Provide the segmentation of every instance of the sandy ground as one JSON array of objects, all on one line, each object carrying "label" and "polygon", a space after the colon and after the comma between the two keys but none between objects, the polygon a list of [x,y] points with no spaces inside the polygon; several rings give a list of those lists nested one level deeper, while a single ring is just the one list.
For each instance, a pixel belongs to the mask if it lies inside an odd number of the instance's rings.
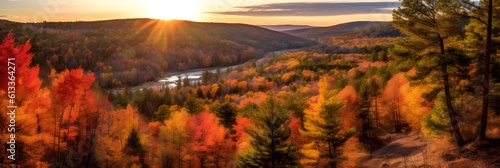
[{"label": "sandy ground", "polygon": [[342,165],[342,167],[358,167],[363,168],[367,167],[388,168],[394,168],[401,167],[408,168],[444,167],[455,168],[496,168],[500,167],[500,140],[478,143],[471,143],[461,148],[459,148],[449,142],[447,138],[426,139],[420,132],[408,135],[402,134],[388,134],[386,138],[391,139],[391,142],[379,149],[374,151],[371,155],[367,153],[351,151],[344,154],[349,158],[348,162]]}]

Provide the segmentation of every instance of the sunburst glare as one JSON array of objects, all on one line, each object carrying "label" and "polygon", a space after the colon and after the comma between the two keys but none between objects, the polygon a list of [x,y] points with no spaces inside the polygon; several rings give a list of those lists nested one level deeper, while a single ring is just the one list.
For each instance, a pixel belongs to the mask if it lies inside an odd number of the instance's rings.
[{"label": "sunburst glare", "polygon": [[148,0],[148,9],[149,17],[159,19],[168,20],[172,19],[187,20],[195,20],[199,17],[200,9],[200,0],[179,0],[175,1],[171,0]]}]

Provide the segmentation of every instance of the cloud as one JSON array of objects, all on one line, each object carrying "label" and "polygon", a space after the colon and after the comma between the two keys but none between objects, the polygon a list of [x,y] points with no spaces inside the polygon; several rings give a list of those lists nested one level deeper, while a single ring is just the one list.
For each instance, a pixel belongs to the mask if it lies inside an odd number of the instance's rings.
[{"label": "cloud", "polygon": [[6,15],[0,15],[0,18],[4,18],[8,16]]},{"label": "cloud", "polygon": [[399,7],[401,3],[399,2],[369,2],[329,3],[325,2],[313,3],[299,2],[297,3],[277,3],[260,5],[252,6],[240,6],[235,8],[241,10],[232,11],[206,12],[208,13],[226,15],[255,16],[331,16],[340,15],[363,14],[372,14],[391,13],[393,9]]}]

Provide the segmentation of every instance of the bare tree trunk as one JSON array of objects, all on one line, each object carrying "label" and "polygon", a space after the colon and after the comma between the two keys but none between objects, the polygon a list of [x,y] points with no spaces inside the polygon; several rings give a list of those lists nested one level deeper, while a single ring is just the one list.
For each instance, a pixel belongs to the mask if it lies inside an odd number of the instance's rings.
[{"label": "bare tree trunk", "polygon": [[[61,116],[60,115],[60,120],[58,132],[58,136],[57,149],[57,153],[61,152],[60,151],[61,134],[63,119],[64,115],[64,111],[63,109]],[[70,114],[73,108],[74,104],[74,103],[72,103],[70,109]]]},{"label": "bare tree trunk", "polygon": [[54,114],[54,136],[53,143],[54,159],[56,163],[58,161],[57,157],[56,144],[57,128],[57,113],[59,112],[55,111]]},{"label": "bare tree trunk", "polygon": [[333,156],[332,149],[331,150],[332,146],[330,142],[326,142],[328,143],[329,159],[330,157],[329,163],[331,168],[334,168]]},{"label": "bare tree trunk", "polygon": [[379,119],[378,108],[378,104],[377,97],[379,96],[376,96],[375,99],[375,114],[376,126],[379,127],[380,127],[379,124],[378,117]]},{"label": "bare tree trunk", "polygon": [[492,41],[492,27],[493,7],[492,0],[488,0],[488,11],[487,32],[486,50],[484,60],[485,58],[484,84],[483,82],[483,105],[482,110],[481,123],[479,133],[477,139],[480,140],[484,140],[485,138],[486,130],[487,126],[488,110],[489,101],[490,79],[490,61],[491,57]]},{"label": "bare tree trunk", "polygon": [[457,116],[454,109],[452,103],[451,99],[452,100],[450,91],[450,87],[448,71],[447,72],[445,53],[444,42],[438,33],[438,35],[440,38],[440,45],[442,57],[441,64],[440,62],[441,71],[443,75],[443,82],[445,94],[445,98],[449,116],[450,118],[450,122],[452,126],[453,133],[457,142],[458,146],[462,146],[466,143],[465,142],[461,134],[456,116]]}]

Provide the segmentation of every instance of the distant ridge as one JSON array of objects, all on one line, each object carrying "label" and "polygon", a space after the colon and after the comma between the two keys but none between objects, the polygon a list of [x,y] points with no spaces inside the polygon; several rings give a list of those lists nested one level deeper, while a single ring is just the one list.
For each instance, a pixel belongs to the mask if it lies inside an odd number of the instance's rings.
[{"label": "distant ridge", "polygon": [[362,21],[357,22],[353,22],[345,23],[327,27],[322,27],[299,29],[295,30],[285,31],[284,32],[292,35],[305,38],[314,39],[335,36],[345,35],[349,35],[361,37],[392,37],[401,36],[401,33],[395,28],[394,28],[390,22],[380,22]]},{"label": "distant ridge", "polygon": [[0,27],[11,28],[19,28],[24,27],[36,30],[40,28],[65,31],[78,31],[78,34],[86,34],[83,32],[90,31],[100,30],[116,32],[121,35],[134,32],[143,34],[146,32],[150,32],[155,29],[158,25],[163,25],[162,30],[169,33],[164,33],[163,36],[182,38],[190,37],[196,39],[204,38],[206,41],[196,41],[196,45],[212,42],[205,39],[209,38],[213,40],[212,44],[226,41],[244,48],[251,48],[260,49],[266,52],[287,49],[300,48],[306,46],[313,45],[314,42],[284,33],[274,31],[257,26],[245,24],[233,23],[196,22],[183,20],[161,20],[145,18],[136,18],[132,19],[119,19],[92,21],[58,22],[21,23],[4,20],[0,20]]},{"label": "distant ridge", "polygon": [[30,51],[36,54],[33,58],[32,64],[40,66],[40,78],[47,79],[53,68],[58,72],[79,67],[86,71],[91,71],[95,73],[101,87],[106,88],[112,88],[128,86],[135,86],[161,77],[164,72],[170,72],[193,69],[227,66],[240,64],[253,59],[261,58],[268,52],[308,47],[317,44],[313,41],[284,33],[271,30],[256,26],[244,24],[208,23],[177,20],[168,21],[152,19],[115,19],[117,20],[94,21],[60,22],[22,23],[0,20],[0,38],[6,36],[11,29],[18,41],[24,42],[31,38],[32,47]]},{"label": "distant ridge", "polygon": [[285,24],[283,25],[259,25],[257,26],[262,27],[270,30],[284,32],[282,31],[287,31],[300,29],[317,28],[312,26],[306,25],[297,25]]}]

